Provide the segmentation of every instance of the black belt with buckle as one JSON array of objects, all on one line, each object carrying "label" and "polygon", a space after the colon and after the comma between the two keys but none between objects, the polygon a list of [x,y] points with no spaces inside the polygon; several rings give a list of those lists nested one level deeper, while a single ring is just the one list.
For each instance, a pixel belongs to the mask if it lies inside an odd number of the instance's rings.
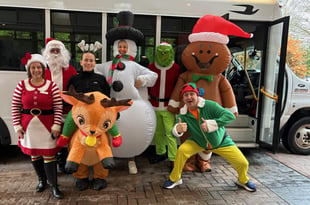
[{"label": "black belt with buckle", "polygon": [[54,113],[53,109],[48,110],[44,110],[37,108],[34,108],[30,109],[23,109],[22,108],[21,113],[26,114],[30,114],[34,116],[45,115],[52,115]]},{"label": "black belt with buckle", "polygon": [[149,95],[151,99],[152,99],[159,102],[167,102],[171,99],[169,98],[158,98],[154,96],[150,95]]}]

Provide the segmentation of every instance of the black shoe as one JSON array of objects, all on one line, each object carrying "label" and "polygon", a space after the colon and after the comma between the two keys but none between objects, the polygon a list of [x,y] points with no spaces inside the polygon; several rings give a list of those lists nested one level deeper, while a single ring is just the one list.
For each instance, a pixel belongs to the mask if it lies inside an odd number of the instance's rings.
[{"label": "black shoe", "polygon": [[80,191],[81,191],[85,190],[89,188],[89,179],[87,178],[83,178],[85,179],[77,179],[76,182],[76,188]]},{"label": "black shoe", "polygon": [[95,178],[93,181],[93,189],[98,191],[107,187],[107,183],[105,179]]},{"label": "black shoe", "polygon": [[36,188],[36,192],[43,192],[45,189],[47,185],[47,183],[46,179],[39,179],[39,183]]},{"label": "black shoe", "polygon": [[64,194],[59,190],[57,186],[50,186],[50,191],[53,196],[58,199],[63,199],[64,198]]},{"label": "black shoe", "polygon": [[157,155],[156,153],[156,155],[150,158],[149,161],[152,165],[153,164],[158,163],[167,159],[167,155],[165,154],[161,155]]}]

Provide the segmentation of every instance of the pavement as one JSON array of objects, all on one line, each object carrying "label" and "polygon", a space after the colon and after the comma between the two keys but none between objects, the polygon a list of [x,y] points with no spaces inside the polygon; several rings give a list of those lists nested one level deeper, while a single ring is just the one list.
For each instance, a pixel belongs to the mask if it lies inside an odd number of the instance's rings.
[{"label": "pavement", "polygon": [[108,187],[102,190],[98,191],[91,189],[83,191],[77,191],[75,188],[75,180],[72,175],[59,172],[58,179],[59,188],[65,194],[65,198],[61,200],[54,199],[50,194],[48,189],[41,193],[34,192],[37,184],[37,178],[30,162],[29,157],[22,154],[17,146],[10,146],[8,147],[0,147],[0,204],[37,204],[102,205],[200,205],[216,205],[220,204],[243,205],[310,205],[310,156],[306,156],[289,154],[286,150],[282,148],[275,154],[259,148],[242,150],[250,164],[248,175],[257,186],[257,191],[252,193],[238,187],[235,184],[237,177],[235,170],[222,158],[216,155],[212,155],[212,171],[203,173],[193,172],[183,172],[183,184],[171,190],[163,189],[161,186],[168,177],[169,173],[169,162],[165,161],[155,164],[150,164],[148,158],[153,151],[152,147],[136,158],[138,173],[137,175],[128,175],[127,159],[116,159],[117,165],[117,169],[111,170],[107,179]]}]

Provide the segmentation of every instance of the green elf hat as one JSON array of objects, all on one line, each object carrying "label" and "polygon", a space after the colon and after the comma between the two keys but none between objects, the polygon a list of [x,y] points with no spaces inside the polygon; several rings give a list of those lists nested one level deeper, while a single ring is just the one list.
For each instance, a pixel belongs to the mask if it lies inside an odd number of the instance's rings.
[{"label": "green elf hat", "polygon": [[204,89],[202,88],[197,88],[196,84],[192,82],[191,82],[184,84],[181,90],[181,95],[182,97],[184,93],[189,91],[193,91],[194,92],[199,96],[200,96],[200,97],[204,95]]}]

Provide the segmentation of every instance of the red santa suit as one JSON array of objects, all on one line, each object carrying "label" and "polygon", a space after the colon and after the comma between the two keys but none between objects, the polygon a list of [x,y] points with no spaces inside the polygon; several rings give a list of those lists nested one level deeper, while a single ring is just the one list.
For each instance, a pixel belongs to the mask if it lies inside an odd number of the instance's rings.
[{"label": "red santa suit", "polygon": [[[77,74],[77,73],[74,67],[69,64],[70,59],[70,55],[69,51],[65,48],[65,46],[61,41],[53,39],[54,38],[47,38],[46,40],[46,44],[45,48],[42,52],[42,54],[49,67],[50,68],[45,70],[45,79],[50,80],[55,82],[59,89],[60,90],[62,91],[67,89],[67,84],[69,80],[70,77]],[[63,114],[65,115],[70,111],[71,107],[70,105],[65,103],[63,109]],[[55,50],[59,50],[56,53]],[[62,73],[60,70],[61,67]]]},{"label": "red santa suit", "polygon": [[[16,131],[22,127],[25,132],[24,138],[19,140],[18,144],[26,155],[44,155],[51,156],[56,154],[61,149],[56,146],[56,140],[52,138],[51,133],[52,128],[60,131],[62,112],[62,100],[59,94],[59,90],[54,82],[47,80],[40,86],[33,86],[29,78],[20,82],[15,89],[12,104],[12,110],[13,124]],[[34,115],[30,113],[34,113],[30,110],[35,108],[40,109],[42,114]]]},{"label": "red santa suit", "polygon": [[[52,74],[50,70],[48,69],[45,70],[45,79],[50,80],[55,82],[58,87],[60,91],[66,90],[68,81],[70,77],[77,74],[77,72],[73,66],[69,65],[69,67],[67,68],[62,68],[62,72],[54,73]],[[63,108],[63,114],[66,114],[70,111],[71,107],[72,106],[68,105],[65,104]]]}]

